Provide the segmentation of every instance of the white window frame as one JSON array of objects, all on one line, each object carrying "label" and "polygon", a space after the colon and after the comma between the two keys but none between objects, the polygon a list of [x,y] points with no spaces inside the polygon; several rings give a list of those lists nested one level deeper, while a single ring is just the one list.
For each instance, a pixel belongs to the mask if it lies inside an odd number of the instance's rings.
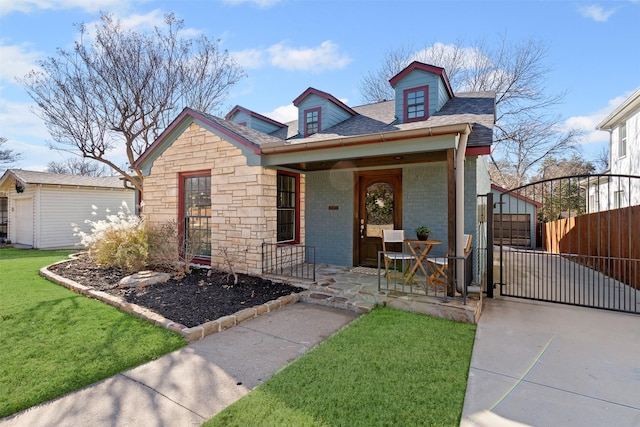
[{"label": "white window frame", "polygon": [[618,131],[618,157],[621,158],[625,157],[627,153],[627,136],[626,121],[620,124]]}]

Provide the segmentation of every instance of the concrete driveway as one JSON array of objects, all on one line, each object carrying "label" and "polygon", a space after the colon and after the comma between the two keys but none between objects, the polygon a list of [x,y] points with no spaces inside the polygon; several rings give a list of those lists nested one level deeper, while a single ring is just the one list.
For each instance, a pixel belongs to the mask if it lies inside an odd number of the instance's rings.
[{"label": "concrete driveway", "polygon": [[500,297],[495,299],[484,299],[484,309],[478,325],[471,363],[462,424],[466,426],[529,425],[538,427],[549,426],[640,426],[640,316],[588,308]]}]

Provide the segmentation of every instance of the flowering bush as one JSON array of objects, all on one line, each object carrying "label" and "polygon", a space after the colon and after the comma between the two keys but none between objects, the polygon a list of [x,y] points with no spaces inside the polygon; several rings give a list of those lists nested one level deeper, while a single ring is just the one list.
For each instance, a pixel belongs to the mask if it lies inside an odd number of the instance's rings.
[{"label": "flowering bush", "polygon": [[[127,204],[123,202],[121,208],[117,214],[108,214],[105,220],[93,221],[89,219],[84,222],[91,225],[91,233],[86,233],[73,223],[75,235],[81,238],[80,244],[87,248],[91,257],[100,265],[119,267],[129,272],[140,271],[146,267],[149,251],[144,223],[144,219],[137,216],[129,210]],[[96,206],[92,206],[95,215]]]}]

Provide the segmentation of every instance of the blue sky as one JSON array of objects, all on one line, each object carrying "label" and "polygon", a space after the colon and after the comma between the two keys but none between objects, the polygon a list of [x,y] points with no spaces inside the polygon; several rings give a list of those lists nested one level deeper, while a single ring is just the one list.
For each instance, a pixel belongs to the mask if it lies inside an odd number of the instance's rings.
[{"label": "blue sky", "polygon": [[24,158],[16,166],[24,169],[44,170],[50,160],[58,161],[70,155],[45,148],[50,138],[42,121],[33,114],[31,99],[15,80],[36,66],[35,61],[55,54],[57,47],[70,48],[78,34],[74,24],[96,22],[101,11],[111,12],[129,26],[144,29],[161,23],[164,13],[174,12],[193,34],[203,33],[221,41],[221,46],[230,52],[244,68],[248,76],[232,89],[227,100],[227,111],[237,104],[280,121],[291,120],[295,111],[291,102],[309,86],[332,94],[352,107],[363,104],[358,85],[366,73],[377,69],[388,50],[413,44],[416,48],[436,44],[469,46],[480,38],[490,45],[503,35],[513,43],[533,37],[549,44],[549,54],[544,62],[553,68],[545,84],[550,92],[568,91],[565,101],[557,110],[565,124],[583,129],[586,133],[581,145],[583,155],[590,160],[608,143],[608,133],[593,130],[601,120],[640,86],[640,0],[600,1],[567,0],[513,1],[419,1],[345,0],[341,1],[251,0],[206,1],[202,0],[161,1],[85,0],[0,0],[0,136],[10,139],[6,146],[22,153]]}]

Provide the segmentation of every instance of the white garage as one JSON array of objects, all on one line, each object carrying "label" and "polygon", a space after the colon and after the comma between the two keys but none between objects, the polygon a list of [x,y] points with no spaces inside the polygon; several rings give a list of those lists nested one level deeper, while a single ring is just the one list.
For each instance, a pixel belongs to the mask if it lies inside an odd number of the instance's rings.
[{"label": "white garage", "polygon": [[7,197],[7,239],[16,244],[37,249],[76,248],[80,239],[74,233],[72,223],[76,224],[86,232],[90,232],[90,226],[84,222],[89,219],[95,221],[106,218],[107,210],[116,214],[124,201],[131,211],[135,211],[135,190],[125,187],[121,177],[94,177],[54,174],[16,169],[8,169],[0,179],[0,197]]}]

